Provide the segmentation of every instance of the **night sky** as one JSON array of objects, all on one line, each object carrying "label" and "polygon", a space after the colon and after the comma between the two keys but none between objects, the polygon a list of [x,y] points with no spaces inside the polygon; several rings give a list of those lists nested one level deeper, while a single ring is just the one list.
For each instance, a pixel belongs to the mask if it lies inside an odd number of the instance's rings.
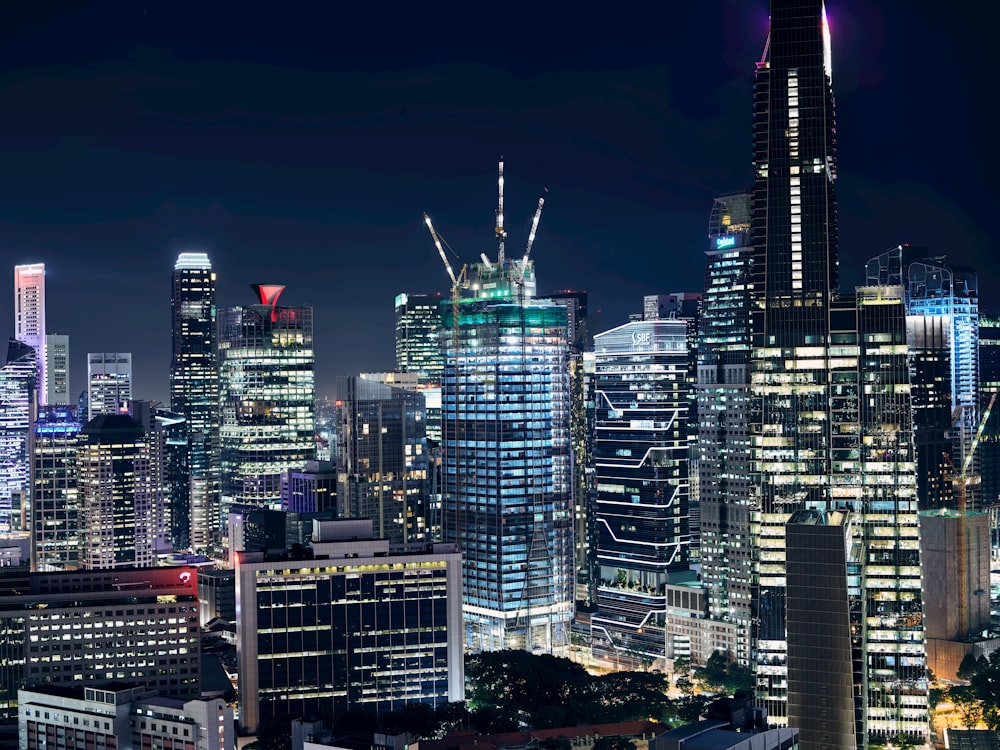
[{"label": "night sky", "polygon": [[[254,302],[249,283],[287,284],[282,303],[315,305],[318,392],[329,396],[335,375],[393,367],[393,297],[397,292],[447,291],[448,279],[421,219],[425,210],[464,263],[495,252],[496,160],[505,155],[508,252],[520,256],[542,187],[550,189],[534,250],[540,292],[585,288],[608,328],[640,309],[642,294],[701,290],[708,216],[714,197],[750,185],[751,84],[767,31],[767,0],[696,0],[688,3],[573,5],[561,3],[446,4],[344,3],[206,3],[133,0],[59,5],[31,2],[0,4],[0,254],[8,280],[16,262],[46,262],[48,330],[71,335],[74,393],[83,389],[87,351],[133,351],[136,397],[166,400],[170,351],[170,274],[178,251],[207,251],[217,271],[220,307]],[[995,38],[1000,11],[975,3],[828,0],[838,115],[842,286],[860,282],[865,259],[903,241],[924,246],[979,269],[984,307],[1000,307],[1000,264],[994,239],[1000,177],[995,106],[1000,70]],[[0,330],[13,334],[11,280],[0,298]]]}]

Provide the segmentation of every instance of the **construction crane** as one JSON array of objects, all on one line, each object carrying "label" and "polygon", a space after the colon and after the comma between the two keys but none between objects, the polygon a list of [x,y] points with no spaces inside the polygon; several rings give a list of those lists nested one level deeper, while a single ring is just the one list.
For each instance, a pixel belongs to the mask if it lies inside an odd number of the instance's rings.
[{"label": "construction crane", "polygon": [[943,452],[942,456],[950,472],[953,492],[956,498],[956,506],[961,513],[967,509],[967,487],[980,479],[980,477],[968,473],[972,465],[975,454],[998,395],[995,391],[991,396],[989,403],[983,413],[975,434],[967,452],[963,459],[960,472],[957,468],[948,452]]},{"label": "construction crane", "polygon": [[[545,199],[544,195],[539,198],[536,211],[533,218],[525,252],[520,265],[520,272],[518,280],[518,284],[523,284],[524,278],[526,273],[528,260],[535,238],[537,229]],[[548,188],[544,188],[544,193],[548,192]]]}]

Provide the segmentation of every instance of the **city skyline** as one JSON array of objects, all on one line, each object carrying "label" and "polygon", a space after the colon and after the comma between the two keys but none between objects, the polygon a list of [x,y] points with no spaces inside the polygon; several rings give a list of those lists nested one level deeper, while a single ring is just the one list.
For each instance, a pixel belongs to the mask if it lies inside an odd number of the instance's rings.
[{"label": "city skyline", "polygon": [[[178,251],[207,252],[219,273],[219,308],[245,304],[251,282],[286,283],[288,303],[316,306],[318,394],[330,395],[335,375],[392,367],[393,298],[400,292],[447,292],[447,278],[420,219],[424,210],[466,263],[492,247],[493,166],[500,153],[507,157],[509,245],[520,247],[542,185],[550,189],[535,250],[540,294],[563,288],[586,288],[607,329],[619,325],[644,295],[701,288],[706,214],[716,196],[749,187],[750,84],[767,22],[767,5],[721,1],[683,9],[668,27],[542,10],[511,26],[509,43],[479,45],[465,16],[431,15],[406,32],[324,35],[333,17],[270,19],[205,10],[193,26],[183,10],[164,7],[71,10],[48,18],[23,5],[2,10],[0,103],[10,115],[0,152],[0,248],[11,263],[46,262],[49,328],[71,335],[74,384],[87,351],[134,351],[136,395],[168,401],[170,272]],[[990,19],[971,7],[942,10],[923,2],[896,9],[842,2],[830,4],[840,147],[841,275],[844,289],[863,279],[865,260],[899,242],[919,244],[979,269],[984,309],[995,308],[1000,279],[986,226],[974,213],[993,200],[996,155],[986,151],[967,161],[927,147],[937,137],[985,143],[987,122],[968,106],[997,69],[986,42]],[[86,324],[109,294],[124,314],[102,328]],[[355,8],[338,18],[336,28],[371,26],[365,10]],[[911,113],[923,90],[934,91],[934,104]],[[13,331],[9,304],[0,306],[0,323]],[[117,280],[112,292],[94,293],[110,276]],[[927,59],[916,75],[912,60]]]}]

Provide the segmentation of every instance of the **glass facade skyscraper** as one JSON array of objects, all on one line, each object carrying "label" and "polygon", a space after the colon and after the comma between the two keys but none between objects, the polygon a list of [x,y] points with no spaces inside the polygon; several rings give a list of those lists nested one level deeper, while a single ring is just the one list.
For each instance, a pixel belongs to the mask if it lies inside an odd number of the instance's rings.
[{"label": "glass facade skyscraper", "polygon": [[697,394],[698,410],[697,439],[701,526],[702,582],[707,594],[709,619],[729,623],[730,652],[744,667],[750,664],[750,645],[752,565],[750,512],[753,490],[750,468],[749,418],[750,392],[750,226],[751,196],[745,193],[718,197],[713,206],[709,223],[707,263],[697,346]]},{"label": "glass facade skyscraper", "polygon": [[667,585],[694,580],[689,568],[690,552],[688,429],[689,400],[687,322],[679,320],[634,321],[595,336],[595,420],[594,463],[596,479],[597,561],[598,567],[597,612],[591,617],[594,655],[639,664],[666,658],[665,619],[668,607]]},{"label": "glass facade skyscraper", "polygon": [[233,504],[280,508],[281,473],[290,468],[304,468],[306,461],[315,459],[315,384],[313,338],[313,311],[311,307],[285,307],[276,305],[284,286],[255,285],[261,304],[226,309],[220,313],[219,339],[221,422],[221,485],[223,513]]},{"label": "glass facade skyscraper", "polygon": [[442,300],[440,294],[411,294],[401,293],[395,297],[395,346],[396,368],[401,373],[415,373],[418,378],[418,388],[424,394],[426,406],[426,437],[438,444],[441,439],[441,377],[443,362],[440,338],[442,327],[440,305]]},{"label": "glass facade skyscraper", "polygon": [[36,351],[30,346],[15,339],[9,339],[5,364],[0,365],[0,533],[10,532],[12,524],[12,493],[23,493],[28,487],[28,434],[36,389],[38,369]]},{"label": "glass facade skyscraper", "polygon": [[44,263],[18,265],[14,266],[14,319],[15,331],[14,338],[32,348],[36,355],[36,380],[38,392],[38,402],[43,405],[47,402],[47,383],[45,279],[45,267]]},{"label": "glass facade skyscraper", "polygon": [[80,567],[80,509],[76,465],[76,453],[80,441],[82,424],[77,417],[76,407],[51,405],[41,410],[29,434],[30,476],[32,506],[31,513],[31,566],[33,571],[43,572],[76,569]]},{"label": "glass facade skyscraper", "polygon": [[472,266],[471,294],[454,304],[441,303],[446,351],[442,387],[443,492],[442,529],[444,541],[457,543],[463,554],[463,591],[466,649],[475,650],[523,649],[555,652],[568,645],[574,598],[573,512],[566,307],[533,298],[534,278],[529,268],[519,284],[520,272],[496,266]]},{"label": "glass facade skyscraper", "polygon": [[172,278],[172,357],[170,375],[170,408],[184,419],[183,430],[186,434],[186,482],[171,482],[171,506],[176,509],[174,516],[173,542],[180,549],[204,549],[220,536],[222,520],[219,504],[220,460],[219,429],[219,391],[217,345],[216,275],[206,253],[181,253],[176,261]]},{"label": "glass facade skyscraper", "polygon": [[[928,731],[926,663],[920,582],[919,539],[903,291],[901,287],[861,287],[855,295],[838,295],[836,131],[832,88],[829,32],[823,0],[772,0],[769,46],[765,60],[758,64],[754,98],[754,182],[751,233],[752,328],[750,426],[751,469],[755,484],[751,523],[754,554],[752,657],[758,698],[775,724],[788,723],[788,705],[803,705],[795,692],[805,688],[791,680],[787,659],[801,644],[789,644],[786,626],[786,525],[796,510],[848,511],[854,532],[846,575],[856,660],[854,668],[855,726],[837,730],[854,733],[859,747],[905,736],[923,743]],[[794,716],[797,722],[821,720],[822,707],[811,703],[811,714]]]}]

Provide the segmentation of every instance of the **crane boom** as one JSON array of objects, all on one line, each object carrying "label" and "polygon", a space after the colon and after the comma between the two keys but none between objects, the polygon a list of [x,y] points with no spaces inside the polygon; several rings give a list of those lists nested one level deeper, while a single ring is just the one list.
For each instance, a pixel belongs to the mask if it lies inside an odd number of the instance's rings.
[{"label": "crane boom", "polygon": [[[526,273],[528,258],[532,248],[545,199],[543,195],[538,202],[536,211],[533,218],[525,252],[521,262],[520,279],[522,282]],[[547,188],[543,188],[544,192],[547,193]]]},{"label": "crane boom", "polygon": [[964,475],[972,463],[973,458],[979,442],[983,434],[992,409],[996,401],[999,392],[994,392],[991,396],[990,400],[983,414],[974,437],[972,441],[967,455],[963,463],[962,472]]},{"label": "crane boom", "polygon": [[430,217],[424,212],[424,219],[438,251],[453,285],[458,285],[458,280],[447,258],[442,246],[439,238],[432,224]]},{"label": "crane boom", "polygon": [[505,243],[506,233],[504,227],[504,173],[503,175],[504,163],[502,155],[498,167],[499,172],[498,183],[498,206],[496,214],[496,227],[495,231],[498,239],[498,265],[503,268],[505,260]]}]

